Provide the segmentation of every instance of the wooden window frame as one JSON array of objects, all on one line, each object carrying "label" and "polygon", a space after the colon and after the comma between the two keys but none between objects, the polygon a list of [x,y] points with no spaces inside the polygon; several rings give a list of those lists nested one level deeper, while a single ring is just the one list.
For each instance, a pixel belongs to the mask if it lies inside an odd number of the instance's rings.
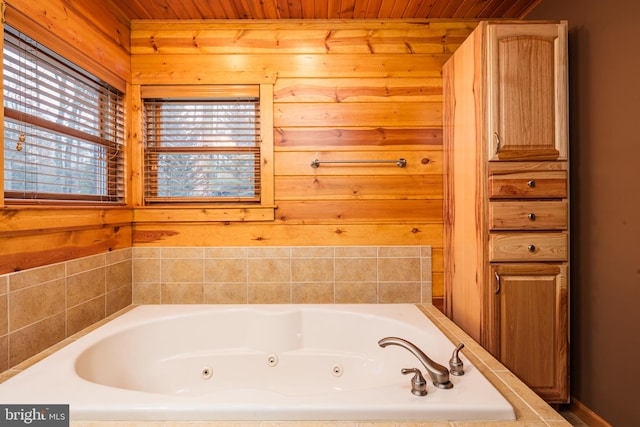
[{"label": "wooden window frame", "polygon": [[[134,137],[133,149],[130,156],[132,160],[131,204],[134,209],[134,221],[138,223],[151,222],[262,221],[271,221],[275,220],[273,150],[274,145],[273,130],[273,83],[249,85],[131,85],[130,96],[133,110],[139,112],[132,117],[132,128],[140,129],[140,135]],[[236,96],[247,91],[259,95],[261,113],[260,126],[260,174],[261,192],[259,200],[253,202],[223,201],[204,201],[157,202],[149,204],[145,200],[145,189],[144,176],[145,160],[143,130],[145,125],[143,115],[144,100],[150,98],[181,98],[195,99],[222,98]]]},{"label": "wooden window frame", "polygon": [[[4,70],[5,79],[9,78],[17,88],[10,97],[3,96],[3,106],[5,101],[18,105],[14,108],[5,104],[3,120],[3,151],[15,149],[16,153],[27,147],[34,149],[32,157],[27,154],[16,165],[23,161],[26,173],[32,160],[40,162],[47,151],[54,153],[67,146],[64,140],[68,141],[69,147],[84,145],[89,151],[103,152],[94,167],[96,171],[81,178],[76,183],[71,169],[63,165],[83,160],[60,157],[60,166],[41,166],[56,171],[57,180],[71,180],[72,185],[81,185],[75,192],[67,189],[60,191],[45,190],[51,183],[41,189],[26,181],[24,189],[20,190],[9,185],[5,175],[9,171],[8,156],[2,155],[2,176],[3,202],[8,205],[84,205],[121,206],[125,204],[124,124],[125,120],[124,94],[25,35],[9,26],[5,26],[3,40],[3,57],[5,47],[19,55],[37,61],[39,68],[22,72],[21,60],[2,59],[16,64],[17,75]],[[94,128],[83,129],[84,124],[67,125],[59,122],[74,123],[86,123],[94,106],[88,99],[77,99],[73,101],[80,116],[73,115],[61,102],[69,96],[69,92],[55,92],[55,86],[47,86],[49,80],[43,77],[47,73],[64,76],[63,81],[70,81],[74,90],[90,90],[95,99]],[[5,81],[4,92],[13,90]],[[38,183],[38,172],[31,172]],[[4,41],[7,36],[11,40],[10,45]],[[86,187],[82,182],[90,183],[93,187]],[[11,134],[16,138],[7,138],[7,132]],[[103,107],[108,104],[108,113]],[[47,89],[51,95],[44,95]],[[31,89],[19,89],[24,86]]]}]

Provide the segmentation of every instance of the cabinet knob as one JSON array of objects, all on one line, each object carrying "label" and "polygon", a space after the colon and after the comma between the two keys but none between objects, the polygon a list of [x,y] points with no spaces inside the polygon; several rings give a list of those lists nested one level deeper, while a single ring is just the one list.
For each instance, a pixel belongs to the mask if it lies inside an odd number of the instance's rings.
[{"label": "cabinet knob", "polygon": [[534,213],[529,213],[527,216],[529,220],[533,221],[536,220],[536,214]]},{"label": "cabinet knob", "polygon": [[531,244],[527,246],[528,251],[532,253],[536,251],[536,246],[532,244]]},{"label": "cabinet knob", "polygon": [[527,185],[531,188],[533,188],[537,185],[536,184],[535,180],[529,180],[527,183]]}]

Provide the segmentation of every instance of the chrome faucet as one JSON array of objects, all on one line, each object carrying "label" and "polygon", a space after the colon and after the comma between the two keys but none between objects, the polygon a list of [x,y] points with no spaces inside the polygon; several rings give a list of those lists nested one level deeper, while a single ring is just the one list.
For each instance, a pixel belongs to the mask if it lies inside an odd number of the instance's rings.
[{"label": "chrome faucet", "polygon": [[396,337],[387,337],[379,340],[378,344],[383,348],[389,345],[396,345],[404,348],[413,354],[423,365],[427,371],[434,385],[439,388],[445,389],[452,388],[453,386],[449,379],[449,372],[447,368],[437,363],[431,359],[422,351],[412,343],[406,340]]}]

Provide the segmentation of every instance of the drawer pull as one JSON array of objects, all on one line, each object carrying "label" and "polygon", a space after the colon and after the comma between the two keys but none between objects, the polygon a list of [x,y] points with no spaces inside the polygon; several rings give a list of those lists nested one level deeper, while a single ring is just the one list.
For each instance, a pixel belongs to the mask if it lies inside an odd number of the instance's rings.
[{"label": "drawer pull", "polygon": [[496,288],[495,293],[496,295],[500,293],[501,289],[501,285],[500,276],[498,272],[494,272],[496,280]]},{"label": "drawer pull", "polygon": [[527,185],[531,188],[535,188],[536,184],[536,181],[534,180],[529,180],[527,183]]},{"label": "drawer pull", "polygon": [[527,246],[528,251],[532,253],[536,251],[536,246],[532,244],[531,244]]},{"label": "drawer pull", "polygon": [[529,220],[534,221],[536,220],[536,214],[534,213],[529,213],[527,216]]}]

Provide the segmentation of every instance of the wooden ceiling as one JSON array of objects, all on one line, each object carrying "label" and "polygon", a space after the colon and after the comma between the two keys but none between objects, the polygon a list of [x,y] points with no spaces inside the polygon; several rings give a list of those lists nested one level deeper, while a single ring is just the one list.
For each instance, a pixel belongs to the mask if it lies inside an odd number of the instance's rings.
[{"label": "wooden ceiling", "polygon": [[465,19],[522,18],[542,0],[105,0],[112,2],[129,20],[136,19],[276,19],[407,19],[442,18]]}]

